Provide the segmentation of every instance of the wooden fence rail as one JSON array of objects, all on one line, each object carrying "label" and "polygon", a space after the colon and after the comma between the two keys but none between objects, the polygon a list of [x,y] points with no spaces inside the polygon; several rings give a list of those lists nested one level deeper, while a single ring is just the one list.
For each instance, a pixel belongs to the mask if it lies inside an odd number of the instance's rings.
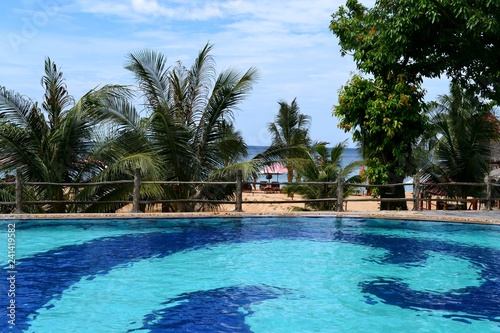
[{"label": "wooden fence rail", "polygon": [[[14,182],[1,182],[0,186],[15,186],[15,202],[0,202],[0,206],[10,205],[15,207],[14,213],[19,214],[23,213],[23,205],[65,204],[84,205],[100,203],[105,204],[133,204],[130,213],[140,213],[140,204],[179,203],[200,203],[223,204],[234,204],[236,212],[243,212],[243,185],[256,184],[252,182],[243,181],[241,169],[237,171],[236,181],[211,182],[181,181],[142,181],[140,169],[135,169],[134,180],[126,180],[99,182],[77,183],[31,182],[22,182],[20,168],[16,172],[16,178]],[[413,202],[413,210],[423,210],[423,203],[427,202],[427,209],[430,209],[431,202],[442,203],[445,210],[448,202],[463,203],[472,203],[483,202],[487,211],[492,209],[491,203],[499,198],[493,195],[493,188],[500,186],[492,181],[491,177],[486,178],[485,183],[441,183],[437,184],[421,183],[418,175],[415,175],[412,183],[404,183],[381,185],[345,183],[341,177],[335,182],[295,182],[291,183],[282,182],[278,185],[337,185],[337,196],[330,198],[314,199],[259,201],[255,200],[245,201],[245,204],[275,203],[273,204],[290,203],[337,202],[337,211],[343,212],[345,203],[355,201],[400,202]],[[101,201],[55,200],[25,201],[23,197],[23,186],[60,186],[74,188],[102,185],[118,185],[120,184],[133,184],[132,200]],[[141,186],[146,184],[169,185],[189,184],[194,185],[202,184],[225,185],[232,185],[236,186],[235,195],[235,200],[178,199],[140,201]],[[413,198],[408,198],[344,198],[344,188],[393,188],[397,186],[413,186]],[[486,196],[478,198],[457,199],[436,197],[432,198],[424,194],[425,186],[451,186],[466,186],[485,187]]]}]

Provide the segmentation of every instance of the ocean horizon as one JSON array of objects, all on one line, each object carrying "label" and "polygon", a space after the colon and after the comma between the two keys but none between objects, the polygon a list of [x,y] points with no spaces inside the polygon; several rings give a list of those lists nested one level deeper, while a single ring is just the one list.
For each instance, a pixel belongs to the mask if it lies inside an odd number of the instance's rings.
[{"label": "ocean horizon", "polygon": [[[359,153],[357,148],[345,148],[344,153],[342,156],[342,165],[344,166],[354,161],[363,159]],[[253,146],[248,146],[248,154],[245,159],[250,159],[261,153],[266,150],[269,146],[255,146],[251,145]]]},{"label": "ocean horizon", "polygon": [[[347,165],[353,161],[362,160],[362,158],[357,148],[345,148],[344,153],[342,156],[342,160],[341,165],[343,166]],[[250,159],[254,157],[268,148],[268,146],[248,146],[248,154],[246,158]],[[405,178],[404,182],[412,182],[412,177],[409,176]],[[406,191],[412,191],[412,186],[410,185],[405,185]],[[266,180],[265,175],[261,175],[257,181]],[[286,177],[281,181],[286,181]],[[277,176],[278,181],[280,176]]]}]

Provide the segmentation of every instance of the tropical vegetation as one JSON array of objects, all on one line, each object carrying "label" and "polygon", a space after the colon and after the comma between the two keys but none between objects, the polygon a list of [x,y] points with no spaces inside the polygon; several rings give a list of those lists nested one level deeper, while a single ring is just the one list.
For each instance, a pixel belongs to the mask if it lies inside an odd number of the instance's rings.
[{"label": "tropical vegetation", "polygon": [[[289,185],[284,188],[284,192],[292,194],[299,193],[303,199],[321,199],[314,202],[309,202],[305,204],[306,209],[325,211],[331,210],[336,211],[338,207],[338,201],[330,198],[338,198],[338,190],[339,178],[344,183],[355,184],[359,184],[363,181],[360,174],[356,172],[362,164],[362,161],[353,161],[344,166],[342,159],[347,145],[346,140],[330,148],[323,144],[314,146],[314,153],[309,160],[303,162],[299,165],[298,170],[304,179],[304,184],[297,184]],[[342,189],[344,198],[356,193],[356,187],[344,185]],[[323,184],[307,184],[312,182],[325,183]]]},{"label": "tropical vegetation", "polygon": [[[402,184],[406,177],[413,174],[415,170],[413,163],[412,147],[417,139],[424,131],[425,117],[415,111],[425,109],[422,97],[416,85],[410,85],[401,77],[395,81],[382,79],[372,80],[355,75],[348,84],[340,89],[338,105],[334,107],[334,115],[340,119],[339,127],[352,132],[353,141],[358,143],[367,167],[367,178],[371,184]],[[405,190],[403,185],[399,185],[389,188],[385,187],[373,192],[383,198],[405,198]],[[381,205],[382,210],[393,209],[407,210],[406,201],[383,201]]]},{"label": "tropical vegetation", "polygon": [[[427,105],[423,100],[425,91],[421,87],[424,78],[434,78],[444,74],[461,87],[496,103],[500,102],[498,50],[499,42],[499,4],[491,1],[472,3],[465,1],[442,1],[438,3],[431,0],[415,2],[410,0],[386,1],[377,1],[372,8],[367,8],[356,0],[347,0],[346,5],[341,7],[332,16],[330,30],[338,37],[342,55],[352,55],[357,67],[367,78],[356,75],[339,91],[339,104],[334,111],[334,115],[340,118],[339,128],[353,132],[353,140],[361,146],[368,166],[367,176],[373,184],[400,184],[406,173],[414,173],[416,167],[412,149],[426,130]],[[404,188],[398,185],[393,193],[380,192],[381,197],[404,197]],[[399,204],[382,203],[381,209],[406,209]]]},{"label": "tropical vegetation", "polygon": [[356,0],[347,0],[345,6],[341,6],[332,16],[330,29],[340,40],[342,55],[351,54],[358,68],[365,73],[377,75],[400,74],[406,73],[409,80],[423,78],[435,78],[445,75],[455,81],[462,87],[491,100],[500,101],[500,65],[498,58],[500,43],[500,3],[496,1],[445,0],[437,2],[433,0],[423,0],[416,2],[412,0],[376,1],[371,9],[366,7]]},{"label": "tropical vegetation", "polygon": [[[428,130],[424,139],[420,141],[420,145],[417,149],[424,150],[419,156],[425,157],[419,161],[421,178],[427,183],[453,183],[458,182],[483,183],[490,171],[491,143],[500,140],[500,123],[491,112],[491,105],[483,103],[472,91],[462,89],[456,83],[450,86],[450,94],[441,96],[437,102],[433,103],[430,109],[430,121]],[[465,199],[469,196],[474,197],[485,197],[485,186],[455,186],[451,184],[444,186],[438,186],[426,185],[429,190],[445,195],[450,198]]]},{"label": "tropical vegetation", "polygon": [[[156,180],[193,182],[190,184],[163,185],[159,194],[153,195],[149,194],[147,198],[167,201],[181,199],[186,201],[179,204],[164,202],[162,211],[190,211],[203,209],[210,203],[196,204],[205,200],[224,200],[234,195],[234,187],[202,184],[202,182],[223,181],[234,178],[234,164],[246,155],[247,149],[240,132],[235,129],[233,119],[239,103],[247,96],[258,77],[257,69],[251,68],[242,74],[230,69],[217,74],[214,60],[210,53],[212,46],[207,44],[199,53],[191,68],[186,68],[180,61],[172,68],[167,67],[167,58],[160,53],[148,50],[140,51],[129,55],[126,67],[134,75],[144,102],[146,116],[143,120],[145,124],[146,151],[155,154],[151,161],[159,167],[159,173],[145,176],[154,176]],[[136,121],[132,120],[120,124],[126,138],[130,135],[134,136],[143,129],[135,127]],[[136,148],[126,153],[126,158],[132,158],[140,153]],[[128,113],[119,114],[127,119]]]},{"label": "tropical vegetation", "polygon": [[[38,211],[53,212],[85,211],[90,212],[114,211],[131,199],[132,187],[131,182],[114,184],[105,181],[132,179],[138,167],[141,171],[143,180],[171,181],[168,185],[148,184],[141,187],[141,198],[163,202],[163,211],[189,211],[203,209],[210,204],[203,200],[223,200],[234,196],[234,186],[218,186],[203,184],[201,182],[234,180],[235,163],[246,155],[246,146],[240,132],[234,128],[233,117],[238,105],[248,94],[258,77],[257,69],[251,68],[242,74],[232,70],[226,70],[217,75],[214,60],[210,54],[212,47],[207,44],[200,52],[192,67],[187,69],[179,61],[173,69],[167,66],[166,57],[155,51],[146,50],[130,54],[126,68],[133,73],[143,98],[146,116],[142,118],[133,103],[133,92],[122,86],[105,86],[91,90],[75,103],[67,90],[62,73],[50,59],[46,60],[42,83],[45,93],[42,105],[4,88],[0,88],[0,171],[5,175],[13,175],[16,169],[20,168],[24,182],[47,182],[48,186],[24,186],[26,200],[55,201],[37,209]],[[77,208],[54,202],[71,196],[82,201],[99,200],[99,204],[85,204]],[[13,201],[13,187],[5,187],[0,194],[2,201]],[[83,188],[74,188],[70,184],[83,182],[97,183]],[[247,162],[246,172],[255,172],[257,166]],[[180,204],[171,203],[172,199],[182,199]],[[185,184],[174,183],[179,181],[190,182]]]},{"label": "tropical vegetation", "polygon": [[[273,122],[268,123],[268,131],[271,136],[271,145],[255,159],[261,160],[263,164],[268,164],[279,161],[287,168],[287,181],[292,183],[295,172],[304,160],[310,159],[310,149],[314,146],[309,134],[311,122],[311,117],[301,113],[296,98],[289,104],[282,100],[278,102],[279,106],[278,114],[276,114]],[[296,179],[300,180],[300,173],[296,173]]]},{"label": "tropical vegetation", "polygon": [[[313,143],[309,131],[311,117],[301,113],[296,99],[289,103],[280,99],[278,112],[268,128],[272,140],[268,150],[246,162],[247,146],[234,123],[234,114],[258,78],[258,71],[253,67],[241,73],[231,69],[217,73],[211,44],[205,44],[190,68],[179,62],[170,67],[164,54],[149,49],[128,54],[125,68],[136,78],[136,88],[108,84],[93,88],[76,101],[68,92],[62,72],[48,57],[45,62],[45,73],[41,81],[44,93],[41,103],[0,86],[0,175],[11,181],[18,169],[25,184],[23,196],[30,201],[44,200],[45,204],[27,208],[31,211],[52,212],[106,212],[118,210],[131,199],[133,177],[139,169],[142,179],[148,181],[142,186],[140,196],[145,201],[162,204],[162,211],[190,211],[212,209],[236,194],[234,185],[213,185],[206,182],[234,180],[237,170],[242,170],[244,179],[255,178],[262,166],[282,162],[288,170],[287,181],[333,181],[349,176],[355,165],[342,167],[338,160],[346,143],[338,144],[329,152],[324,142]],[[400,184],[389,188],[381,187],[374,192],[382,198],[404,198],[403,180],[418,171],[431,182],[482,182],[489,171],[490,144],[499,139],[498,122],[490,110],[500,102],[500,69],[498,59],[500,5],[492,0],[472,4],[466,1],[378,1],[370,9],[355,0],[348,1],[332,15],[330,30],[338,37],[342,55],[352,55],[359,71],[340,89],[333,113],[340,121],[338,126],[348,132],[361,151],[368,181],[375,185]],[[424,78],[434,78],[445,74],[453,83],[450,94],[433,103],[425,102]],[[286,188],[290,192],[300,193],[307,198],[328,198],[336,195],[335,185],[321,186],[302,184],[307,186]],[[451,186],[445,189],[446,195],[454,198],[481,195],[478,188],[466,190]],[[14,186],[5,186],[0,189],[0,201],[13,202]],[[383,200],[380,209],[406,209],[406,202]],[[309,209],[336,209],[325,201],[309,205]],[[79,206],[59,202],[69,198],[80,200]],[[73,184],[86,182],[93,185],[82,187]],[[357,182],[355,177],[346,181]]]},{"label": "tropical vegetation", "polygon": [[[26,200],[37,200],[58,201],[69,197],[72,193],[56,183],[71,183],[88,181],[90,174],[103,167],[101,161],[90,158],[96,143],[93,128],[98,124],[100,110],[109,107],[108,102],[116,98],[128,94],[124,87],[110,85],[91,90],[76,102],[68,91],[62,73],[48,57],[45,61],[45,73],[41,81],[44,92],[43,100],[41,104],[3,87],[0,88],[0,172],[7,178],[14,176],[17,168],[20,168],[22,180],[26,182],[48,182],[47,186],[32,185],[26,186],[24,196]],[[76,207],[69,207],[60,203],[46,203],[31,210],[58,213],[68,211],[74,211]],[[0,193],[1,201],[13,201],[13,188],[5,187]]]}]

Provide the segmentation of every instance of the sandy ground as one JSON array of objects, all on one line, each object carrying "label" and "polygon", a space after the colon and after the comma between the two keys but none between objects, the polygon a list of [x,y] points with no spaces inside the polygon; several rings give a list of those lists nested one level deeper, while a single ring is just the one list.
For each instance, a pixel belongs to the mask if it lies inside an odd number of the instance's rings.
[{"label": "sandy ground", "polygon": [[[243,192],[242,212],[237,212],[234,204],[221,205],[218,211],[208,212],[178,213],[161,213],[160,205],[136,216],[164,217],[187,216],[206,216],[213,215],[234,216],[247,216],[270,215],[280,216],[285,215],[305,215],[320,216],[327,215],[338,216],[375,217],[415,219],[428,219],[483,223],[491,223],[500,224],[500,209],[494,206],[491,210],[486,210],[484,206],[480,206],[478,210],[455,210],[437,210],[435,201],[431,203],[422,202],[422,210],[413,211],[413,195],[410,191],[406,193],[408,211],[380,211],[379,202],[371,196],[363,195],[352,195],[345,200],[342,212],[330,211],[306,211],[304,202],[300,196],[295,194],[293,198],[281,193],[267,193],[262,191]],[[135,217],[136,213],[130,213],[132,205],[128,205],[116,212],[115,216],[126,217]],[[96,214],[95,217],[104,217],[114,215],[104,214]]]},{"label": "sandy ground", "polygon": [[[131,204],[114,213],[76,214],[0,214],[0,219],[8,220],[41,219],[62,220],[74,218],[111,219],[118,218],[122,219],[133,218],[184,218],[216,216],[231,217],[270,216],[316,216],[379,218],[403,220],[434,221],[446,221],[464,223],[500,224],[500,211],[498,207],[488,210],[483,207],[478,210],[436,210],[434,205],[430,211],[425,205],[423,210],[413,211],[413,201],[408,201],[408,211],[380,211],[378,202],[369,196],[359,195],[350,196],[345,204],[343,212],[325,211],[297,211],[292,208],[296,207],[303,208],[305,204],[300,202],[301,198],[297,195],[291,198],[284,194],[276,193],[267,193],[260,191],[243,193],[243,203],[241,212],[235,211],[235,204],[223,205],[217,212],[161,213],[160,208],[142,212],[130,212]],[[412,193],[407,193],[407,198],[412,199]],[[279,203],[273,203],[269,201],[282,201]]]},{"label": "sandy ground", "polygon": [[[291,212],[297,209],[303,210],[305,206],[299,201],[302,199],[299,195],[295,195],[292,199],[285,194],[277,193],[267,193],[258,190],[256,191],[243,193],[243,211],[251,213],[270,213]],[[370,200],[374,200],[371,196],[361,195],[353,195],[348,198],[348,201],[344,202],[344,211],[351,212],[356,212],[379,211],[379,202]],[[234,205],[225,205],[220,208],[220,212],[234,211]],[[408,208],[410,211],[413,207],[413,202],[408,201]],[[283,203],[268,203],[265,201],[283,201]],[[407,193],[407,198],[412,198],[412,193]],[[253,201],[264,201],[261,203],[249,203]]]},{"label": "sandy ground", "polygon": [[[299,211],[304,210],[306,204],[299,202],[302,198],[296,194],[292,198],[285,194],[279,193],[266,193],[266,192],[257,190],[257,191],[243,193],[243,211],[250,213],[278,213]],[[369,196],[356,195],[348,198],[355,201],[349,201],[344,203],[344,211],[379,211],[379,203],[375,201],[361,201],[364,200],[373,200],[373,198]],[[217,212],[231,212],[235,210],[235,204],[227,204],[221,206]],[[132,206],[131,204],[130,204],[116,211],[116,213],[125,213],[130,211]],[[148,212],[155,213],[161,212],[161,207],[158,205]],[[410,210],[413,206],[411,201],[408,206]],[[279,203],[274,203],[271,201],[282,201]],[[411,198],[411,192],[409,195]]]}]

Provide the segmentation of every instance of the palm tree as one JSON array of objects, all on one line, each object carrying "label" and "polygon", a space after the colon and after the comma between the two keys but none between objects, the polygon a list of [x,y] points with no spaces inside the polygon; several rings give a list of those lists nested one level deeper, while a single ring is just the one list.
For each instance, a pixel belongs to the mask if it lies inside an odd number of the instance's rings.
[{"label": "palm tree", "polygon": [[[491,151],[491,143],[500,139],[498,120],[491,114],[489,106],[483,103],[470,91],[465,91],[455,84],[450,87],[450,95],[442,95],[432,109],[431,128],[433,134],[427,142],[435,143],[431,146],[432,161],[423,171],[425,179],[431,182],[464,182],[483,183],[490,170],[489,162]],[[484,189],[483,187],[462,186],[448,186],[443,189],[448,197],[464,199],[468,196],[479,197]]]},{"label": "palm tree", "polygon": [[[338,193],[338,179],[340,177],[348,183],[358,184],[362,182],[361,176],[355,172],[362,165],[362,161],[351,161],[347,166],[342,166],[342,156],[347,145],[346,140],[333,147],[331,151],[324,145],[318,145],[314,148],[315,152],[314,157],[306,162],[301,164],[298,169],[306,182],[323,182],[332,184],[321,184],[289,185],[284,188],[285,193],[297,193],[306,199],[324,199],[337,197]],[[306,203],[306,208],[323,211],[330,210],[337,210],[337,200],[333,201],[323,201]],[[355,188],[346,186],[343,190],[344,196],[342,197],[347,197],[355,192]]]},{"label": "palm tree", "polygon": [[[63,74],[48,57],[45,61],[45,74],[42,78],[41,83],[45,92],[41,106],[36,102],[3,87],[0,88],[0,160],[0,173],[13,175],[17,168],[21,169],[23,181],[57,183],[68,183],[85,181],[89,171],[99,163],[89,157],[94,144],[93,137],[93,129],[96,124],[95,111],[105,105],[101,101],[126,94],[126,89],[118,86],[105,86],[99,89],[91,90],[75,103],[73,97],[68,93]],[[46,186],[38,185],[26,186],[24,196],[29,200],[50,200],[59,201],[70,195],[66,189],[61,186],[52,184]],[[36,208],[37,211],[58,212],[74,209],[59,202]],[[4,192],[5,197],[10,195]]]},{"label": "palm tree", "polygon": [[268,124],[268,131],[271,135],[271,144],[269,148],[257,157],[269,162],[278,161],[282,161],[288,170],[287,177],[287,182],[292,182],[294,171],[303,159],[309,158],[309,152],[312,142],[309,136],[309,129],[311,117],[301,113],[295,97],[289,105],[286,101],[278,101],[280,107],[274,121]]},{"label": "palm tree", "polygon": [[[242,74],[230,70],[226,70],[217,75],[214,60],[210,54],[212,46],[208,44],[201,50],[191,69],[185,68],[180,61],[172,70],[166,66],[166,57],[155,51],[146,50],[130,54],[126,68],[133,73],[145,100],[144,105],[149,116],[147,135],[151,150],[155,152],[162,169],[162,179],[168,181],[224,181],[228,175],[219,173],[220,169],[234,170],[227,166],[246,154],[246,146],[241,135],[233,126],[233,114],[239,104],[248,94],[257,78],[257,70],[252,68]],[[226,186],[216,186],[193,184],[181,184],[164,188],[166,199],[187,199],[191,200],[212,199],[224,199],[234,194],[234,189]],[[172,204],[164,205],[162,209],[186,211],[205,208],[195,203],[185,202],[178,206]]]},{"label": "palm tree", "polygon": [[[160,179],[163,172],[155,151],[152,150],[151,145],[148,139],[149,120],[140,116],[135,107],[129,100],[119,97],[113,97],[106,100],[106,107],[99,108],[95,115],[99,122],[99,126],[94,129],[95,144],[90,154],[95,161],[100,161],[93,169],[89,170],[90,182],[98,184],[94,186],[84,188],[79,194],[79,199],[86,201],[100,201],[95,204],[91,204],[85,207],[85,212],[113,212],[125,206],[127,201],[131,200],[133,189],[132,183],[112,183],[108,181],[120,181],[134,178],[136,169],[140,169],[142,178],[145,181]],[[160,197],[163,192],[160,186],[153,184],[141,184],[141,199]],[[141,205],[143,211],[147,207]]]}]

